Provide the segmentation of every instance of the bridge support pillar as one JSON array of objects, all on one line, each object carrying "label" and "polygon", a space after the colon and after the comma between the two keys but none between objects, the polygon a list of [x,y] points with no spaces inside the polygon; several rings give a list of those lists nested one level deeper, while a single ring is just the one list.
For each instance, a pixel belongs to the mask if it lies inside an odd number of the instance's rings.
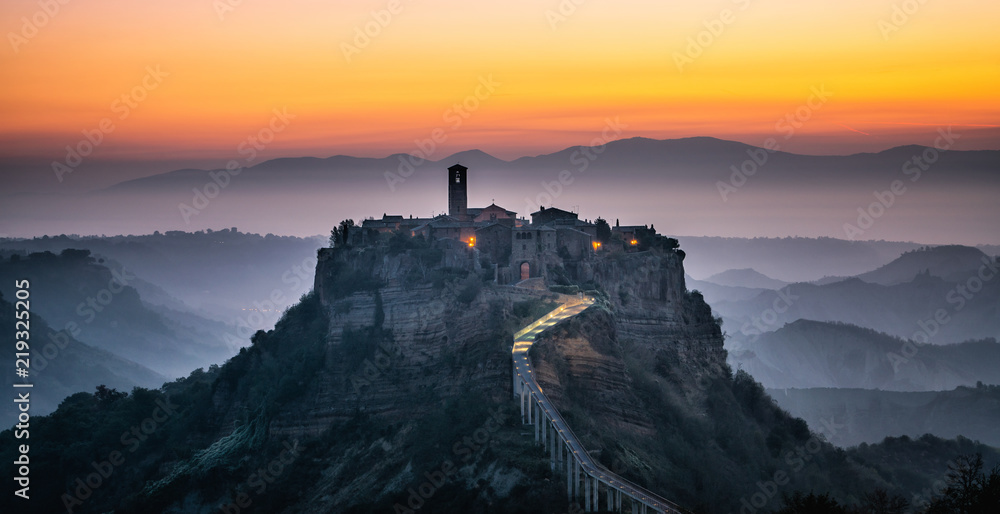
[{"label": "bridge support pillar", "polygon": [[573,482],[574,486],[574,498],[578,498],[581,496],[580,475],[580,463],[574,456],[574,478]]},{"label": "bridge support pillar", "polygon": [[598,489],[602,483],[594,476],[594,487],[592,490],[594,494],[594,510],[600,509],[600,497]]},{"label": "bridge support pillar", "polygon": [[558,432],[556,430],[557,450],[557,462],[561,465],[564,461],[563,450],[564,452],[564,442]]},{"label": "bridge support pillar", "polygon": [[548,416],[543,412],[540,418],[542,436],[543,450],[548,450],[549,446]]},{"label": "bridge support pillar", "polygon": [[[537,414],[534,417],[535,435],[535,439],[536,447],[539,442],[540,438],[540,425]],[[531,402],[531,408],[533,411],[536,407],[534,402]]]},{"label": "bridge support pillar", "polygon": [[571,504],[574,498],[573,495],[573,480],[572,482],[573,473],[572,472],[573,460],[567,455],[565,471],[566,473],[566,479],[568,500]]},{"label": "bridge support pillar", "polygon": [[609,486],[606,486],[606,503],[608,511],[613,511],[614,507],[613,506],[613,502],[616,491]]},{"label": "bridge support pillar", "polygon": [[590,477],[585,475],[584,478],[584,495],[585,499],[584,512],[592,512],[591,505],[591,498],[592,500],[591,492],[591,484]]},{"label": "bridge support pillar", "polygon": [[521,421],[523,425],[525,422],[525,397],[524,390],[523,385],[519,388],[520,390],[518,396],[520,400]]},{"label": "bridge support pillar", "polygon": [[556,452],[557,454],[556,446],[557,448],[556,439],[555,428],[551,424],[547,424],[546,428],[550,435],[550,443],[549,447],[550,457],[550,470],[554,472],[556,468]]}]

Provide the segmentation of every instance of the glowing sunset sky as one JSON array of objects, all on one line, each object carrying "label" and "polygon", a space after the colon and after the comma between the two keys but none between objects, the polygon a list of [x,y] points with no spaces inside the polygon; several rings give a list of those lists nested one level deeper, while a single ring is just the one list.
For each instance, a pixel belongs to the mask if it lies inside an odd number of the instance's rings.
[{"label": "glowing sunset sky", "polygon": [[[127,2],[99,0],[69,2],[34,33],[21,18],[43,20],[37,0],[5,0],[0,6],[7,43],[0,56],[3,157],[57,159],[103,118],[111,118],[115,129],[94,153],[99,159],[194,159],[217,165],[232,157],[238,143],[267,125],[274,109],[285,109],[296,118],[267,146],[268,155],[381,155],[411,151],[437,127],[445,131],[441,154],[477,147],[503,158],[548,152],[591,141],[611,116],[628,123],[628,135],[665,138],[706,135],[758,144],[777,131],[775,122],[805,106],[814,88],[824,88],[833,95],[815,108],[783,150],[840,154],[929,141],[938,126],[964,126],[960,149],[1000,149],[1000,3],[993,1],[824,1],[758,0],[688,2],[576,0],[580,5],[558,18],[560,1],[388,1],[243,0],[215,1]],[[141,86],[149,68],[167,74],[125,113],[115,100]],[[372,13],[392,7],[396,10],[377,31]],[[461,119],[450,108],[465,101],[474,109]],[[467,98],[492,76],[494,91],[479,88],[483,100]],[[894,4],[917,12],[893,18]],[[355,39],[367,24],[374,37]],[[679,67],[678,55],[691,58]]]}]

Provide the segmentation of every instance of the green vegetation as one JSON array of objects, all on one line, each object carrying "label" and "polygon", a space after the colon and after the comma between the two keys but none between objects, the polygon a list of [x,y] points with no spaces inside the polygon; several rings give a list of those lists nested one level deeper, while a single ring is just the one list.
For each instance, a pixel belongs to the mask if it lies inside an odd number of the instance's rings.
[{"label": "green vegetation", "polygon": [[[325,250],[332,253],[326,258],[330,261],[324,266],[329,277],[325,281],[327,290],[332,294],[333,298],[344,298],[354,293],[366,291],[373,292],[383,284],[366,269],[356,269],[348,259],[350,250],[342,249]],[[361,263],[370,266],[371,262]]]},{"label": "green vegetation", "polygon": [[332,229],[329,241],[329,247],[334,248],[345,247],[350,245],[352,235],[355,227],[355,223],[353,219],[347,219],[340,222],[340,224]]},{"label": "green vegetation", "polygon": [[514,317],[514,325],[520,328],[550,312],[559,306],[557,302],[550,300],[544,300],[536,298],[513,303],[512,314]]},{"label": "green vegetation", "polygon": [[483,284],[480,278],[474,275],[470,274],[459,284],[456,297],[457,301],[465,305],[469,305],[479,294],[482,288]]},{"label": "green vegetation", "polygon": [[607,244],[611,240],[612,232],[611,228],[606,220],[600,217],[595,220],[596,232],[596,240],[602,244]]},{"label": "green vegetation", "polygon": [[553,292],[570,295],[575,295],[581,291],[580,287],[576,285],[551,285],[548,289]]},{"label": "green vegetation", "polygon": [[[982,453],[987,464],[1000,462],[1000,451],[962,438],[950,441],[927,436],[914,441],[907,438],[845,450],[829,445],[821,435],[812,433],[802,419],[794,418],[776,406],[760,384],[744,371],[691,377],[691,356],[682,355],[673,341],[656,348],[644,348],[613,340],[613,319],[601,311],[593,309],[562,325],[549,337],[587,340],[595,352],[608,355],[610,367],[620,357],[627,371],[630,387],[613,395],[602,388],[602,402],[594,402],[594,377],[571,376],[566,359],[547,338],[532,346],[532,358],[553,368],[567,397],[559,410],[606,467],[697,512],[737,512],[750,500],[756,512],[894,512],[943,479],[948,462],[963,454]],[[698,293],[691,293],[687,298],[693,310],[691,322],[713,322]],[[602,416],[629,417],[638,411],[640,431],[602,421]],[[925,507],[938,493],[928,493],[923,500]],[[985,473],[978,482],[990,483]],[[642,435],[651,428],[655,436]]]}]

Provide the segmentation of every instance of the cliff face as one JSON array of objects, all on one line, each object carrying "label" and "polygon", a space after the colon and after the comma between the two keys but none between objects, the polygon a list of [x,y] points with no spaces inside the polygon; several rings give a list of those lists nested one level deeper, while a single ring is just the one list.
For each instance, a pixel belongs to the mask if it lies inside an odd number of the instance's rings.
[{"label": "cliff face", "polygon": [[655,251],[612,256],[594,261],[580,270],[580,275],[596,283],[608,295],[589,310],[542,335],[532,349],[534,372],[542,387],[590,451],[611,470],[687,506],[710,512],[738,511],[740,494],[751,491],[759,469],[775,465],[773,451],[762,444],[774,424],[787,423],[784,416],[768,405],[748,414],[741,405],[726,360],[721,329],[700,294],[685,291],[682,257],[672,252]]},{"label": "cliff face", "polygon": [[705,381],[728,374],[720,328],[699,295],[686,292],[682,259],[674,252],[651,251],[638,253],[613,255],[582,265],[581,275],[599,285],[608,295],[602,304],[558,327],[540,338],[536,351],[540,358],[537,367],[538,379],[555,403],[571,411],[584,408],[589,415],[580,417],[580,429],[587,432],[604,427],[616,427],[635,434],[655,435],[649,413],[650,406],[639,400],[628,372],[627,358],[641,356],[655,361],[657,368],[669,379],[675,394],[693,405],[705,398]]},{"label": "cliff face", "polygon": [[[326,440],[360,423],[371,428],[362,435],[339,435],[343,441],[314,456],[322,470],[311,482],[297,506],[339,510],[363,497],[389,502],[445,454],[450,456],[448,434],[463,423],[476,423],[475,407],[511,405],[511,333],[550,308],[540,302],[555,295],[548,291],[487,285],[470,262],[459,268],[461,257],[420,247],[394,251],[360,248],[321,251],[318,261],[314,291],[319,321],[316,350],[306,356],[317,361],[313,373],[292,384],[295,394],[286,401],[280,399],[266,417],[268,438],[275,440],[298,438]],[[673,252],[655,251],[605,256],[579,264],[578,277],[595,284],[607,294],[598,306],[553,329],[536,344],[538,379],[588,447],[599,452],[613,470],[631,470],[632,476],[661,491],[663,475],[690,465],[682,462],[664,464],[657,448],[663,439],[677,436],[663,426],[663,398],[650,396],[652,389],[669,391],[670,404],[701,415],[707,391],[702,377],[727,375],[720,331],[700,297],[685,292],[681,258]],[[534,469],[485,453],[464,473],[465,484],[489,483],[498,502],[510,488],[529,480],[518,474]],[[257,404],[245,380],[219,381],[212,399],[228,420],[219,426],[219,438],[242,426]],[[289,346],[308,347],[311,336],[297,335],[298,327],[280,327],[255,339],[248,376],[261,376]],[[512,412],[505,445],[531,453]],[[636,361],[656,363],[657,379],[636,373]],[[535,312],[515,312],[528,303],[535,306]],[[282,368],[278,389],[291,373]]]},{"label": "cliff face", "polygon": [[593,308],[555,327],[539,338],[531,351],[535,377],[545,393],[566,417],[574,432],[583,439],[588,448],[600,449],[601,433],[609,428],[646,436],[654,435],[653,425],[643,403],[634,393],[632,381],[627,372],[623,349],[617,340],[615,318],[605,307]]},{"label": "cliff face", "polygon": [[[514,302],[547,296],[544,292],[505,287],[483,287],[474,275],[436,287],[441,270],[413,251],[393,255],[366,249],[351,252],[323,250],[317,268],[315,290],[329,319],[328,350],[320,379],[313,382],[311,408],[298,419],[285,417],[278,431],[317,433],[331,423],[349,418],[357,411],[392,418],[402,418],[424,409],[413,398],[444,398],[475,390],[500,401],[509,393],[509,327],[505,323]],[[573,321],[573,328],[589,337],[564,339],[561,358],[570,378],[609,408],[598,417],[605,423],[629,425],[640,431],[650,429],[650,423],[639,411],[625,372],[624,354],[631,349],[652,353],[687,395],[704,392],[696,384],[701,377],[723,374],[725,359],[721,334],[705,303],[685,291],[682,259],[674,252],[647,252],[611,256],[584,263],[583,275],[609,294],[604,308]],[[377,346],[361,349],[362,360],[341,358],[345,345],[349,353],[358,357],[357,337],[362,332],[377,333]]]},{"label": "cliff face", "polygon": [[[289,401],[279,401],[266,418],[269,440],[335,440],[310,457],[321,472],[310,476],[303,495],[287,512],[342,511],[349,505],[406,504],[407,487],[420,485],[426,472],[433,474],[448,459],[465,465],[460,473],[448,476],[450,485],[474,490],[489,485],[489,493],[475,492],[491,500],[506,497],[511,488],[528,480],[520,468],[501,461],[489,450],[480,450],[481,440],[460,448],[494,414],[511,428],[490,434],[490,440],[515,439],[501,444],[529,452],[532,447],[521,444],[519,424],[511,412],[511,334],[537,313],[513,315],[518,303],[540,304],[553,293],[487,286],[471,265],[465,270],[444,265],[448,256],[419,251],[388,252],[366,249],[322,250],[317,268],[314,293],[321,323],[318,348],[305,357],[316,360],[315,371],[295,385]],[[257,408],[244,380],[220,381],[212,401],[226,415],[217,435],[222,438],[246,423],[247,414]],[[274,334],[285,334],[279,343],[271,333],[257,336],[248,367],[265,370],[289,346],[310,345],[279,325]],[[262,372],[250,371],[245,374],[258,377]],[[542,489],[529,495],[549,494]],[[520,496],[506,501],[524,501]],[[495,414],[502,405],[504,415]],[[359,434],[357,426],[368,427]]]},{"label": "cliff face", "polygon": [[[436,287],[441,271],[416,252],[392,254],[367,249],[350,251],[323,250],[317,268],[315,290],[328,317],[328,350],[322,372],[311,388],[310,409],[297,418],[287,417],[273,430],[314,433],[359,411],[399,419],[424,408],[412,398],[444,398],[475,390],[500,401],[509,391],[509,316],[514,302],[547,296],[544,292],[505,287],[483,287],[474,275]],[[607,256],[582,264],[581,276],[599,285],[609,295],[603,307],[581,317],[561,330],[559,366],[563,367],[563,380],[572,380],[592,398],[604,399],[597,404],[609,406],[596,418],[610,425],[626,425],[641,432],[651,429],[650,421],[641,412],[625,371],[625,354],[631,350],[651,354],[667,372],[684,397],[705,393],[698,380],[725,373],[725,356],[720,329],[699,296],[686,293],[682,260],[676,253],[655,251]],[[355,348],[360,333],[377,333],[375,347]],[[346,346],[354,359],[341,358]],[[573,330],[582,337],[567,336]],[[558,382],[556,373],[547,377]]]},{"label": "cliff face", "polygon": [[697,395],[705,389],[697,385],[710,379],[728,374],[721,327],[712,316],[710,307],[704,302],[700,294],[686,292],[682,257],[676,253],[651,251],[617,256],[596,261],[590,270],[591,278],[608,293],[609,308],[613,315],[616,329],[616,339],[625,347],[652,353],[663,365],[676,385],[682,387],[685,395]]},{"label": "cliff face", "polygon": [[[320,367],[295,403],[285,406],[269,427],[272,434],[283,436],[315,436],[360,414],[391,423],[424,415],[436,408],[441,401],[468,393],[481,394],[497,402],[510,396],[509,344],[501,330],[516,298],[483,288],[481,279],[470,273],[465,279],[439,276],[440,271],[405,252],[393,256],[368,249],[348,252],[323,251],[316,270],[315,289],[326,322]],[[225,405],[229,398],[217,398],[216,404]],[[237,419],[239,410],[234,408],[232,419]]]}]

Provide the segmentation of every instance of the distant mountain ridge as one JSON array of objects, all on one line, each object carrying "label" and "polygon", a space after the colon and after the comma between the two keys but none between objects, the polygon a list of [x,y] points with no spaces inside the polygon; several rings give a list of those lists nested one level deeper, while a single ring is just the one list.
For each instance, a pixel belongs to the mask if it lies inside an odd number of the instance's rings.
[{"label": "distant mountain ridge", "polygon": [[750,268],[769,277],[789,283],[814,281],[826,275],[852,276],[871,271],[896,259],[903,253],[925,246],[919,243],[895,241],[852,241],[827,237],[811,238],[800,237],[768,238],[764,237],[746,238],[702,236],[677,236],[681,246],[691,258],[691,265],[687,270],[691,275],[700,279],[732,269]]},{"label": "distant mountain ridge", "polygon": [[730,352],[728,361],[732,367],[746,370],[767,388],[855,388],[903,391],[949,390],[961,386],[973,386],[979,381],[989,384],[1000,384],[1000,344],[994,339],[967,342],[950,345],[927,345],[910,342],[868,329],[846,324],[798,320]]},{"label": "distant mountain ridge", "polygon": [[763,334],[800,319],[828,322],[842,322],[872,329],[894,336],[921,342],[954,343],[972,339],[1000,338],[1000,264],[976,248],[952,245],[909,252],[875,270],[844,279],[829,279],[811,283],[794,283],[777,290],[759,289],[757,295],[751,296],[750,291],[714,287],[706,288],[706,299],[723,319],[735,344],[753,340]]},{"label": "distant mountain ridge", "polygon": [[[166,377],[146,367],[99,348],[80,342],[64,331],[55,330],[36,312],[32,311],[30,319],[34,343],[32,351],[29,383],[33,384],[31,391],[31,416],[44,415],[54,411],[65,397],[78,392],[93,392],[96,386],[103,385],[125,391],[130,391],[135,387],[157,388],[167,381]],[[8,427],[17,422],[17,405],[11,402],[4,402],[0,410],[0,426]],[[0,294],[0,320],[10,327],[14,325],[14,306]],[[14,352],[6,352],[1,361],[8,369],[14,368]],[[17,380],[14,373],[5,373],[2,384],[9,387]],[[12,334],[3,338],[6,344]],[[8,347],[14,348],[11,339]]]},{"label": "distant mountain ridge", "polygon": [[[345,178],[341,172],[349,168],[353,172],[390,172],[397,169],[402,161],[410,162],[414,170],[430,167],[436,170],[457,162],[478,170],[505,171],[522,178],[528,178],[539,170],[557,170],[571,166],[574,160],[584,157],[581,152],[599,152],[600,158],[591,160],[589,164],[604,169],[612,165],[617,169],[671,169],[671,179],[704,180],[703,167],[718,170],[721,178],[728,175],[729,166],[747,159],[746,152],[760,148],[753,145],[710,137],[695,137],[671,139],[655,139],[643,137],[633,137],[609,141],[597,151],[586,145],[572,146],[552,153],[521,157],[508,161],[477,149],[466,150],[437,158],[419,159],[403,152],[382,157],[359,157],[339,155],[324,158],[309,156],[275,158],[244,168],[239,176],[262,180],[269,174],[284,181],[319,172],[325,172],[307,178]],[[801,173],[784,172],[784,166],[808,169],[809,180],[837,181],[848,177],[869,177],[874,169],[888,178],[895,178],[899,163],[927,148],[918,144],[891,148],[877,153],[862,153],[846,155],[804,155],[780,151],[772,152],[768,162],[772,172],[766,180],[802,180]],[[958,157],[962,165],[961,173],[992,182],[999,180],[990,170],[990,166],[1000,161],[1000,150],[952,151],[942,156]],[[101,190],[105,192],[132,190],[149,185],[165,186],[172,180],[186,181],[193,177],[202,179],[209,170],[183,169],[126,181]],[[810,162],[817,166],[802,166]]]},{"label": "distant mountain ridge", "polygon": [[[447,153],[438,149],[415,155],[398,153],[380,157],[286,157],[262,161],[241,159],[235,169],[178,170],[124,181],[80,195],[9,196],[5,207],[10,229],[0,224],[0,233],[84,233],[96,226],[113,233],[243,226],[259,233],[323,234],[342,219],[369,216],[372,198],[380,198],[380,212],[432,217],[447,208],[444,169],[458,161],[470,169],[469,205],[484,206],[494,202],[525,217],[543,205],[579,210],[586,219],[614,213],[626,224],[645,220],[656,225],[660,233],[672,235],[727,232],[752,233],[751,220],[768,227],[768,235],[799,233],[847,237],[840,226],[856,217],[855,207],[870,204],[872,191],[880,191],[901,177],[900,166],[921,151],[921,147],[902,147],[881,152],[838,156],[801,155],[707,137],[676,139],[620,138],[627,132],[607,134],[610,141],[596,146],[575,145],[552,153],[503,160],[478,150]],[[921,239],[920,243],[972,241],[997,244],[988,221],[998,211],[987,192],[1000,188],[999,151],[945,151],[905,198],[907,209],[897,209],[858,239]],[[707,272],[688,270],[698,278],[732,268],[750,268],[783,281],[816,280],[823,275],[819,266],[811,276],[787,275],[749,263],[731,263]],[[734,168],[766,161],[766,173],[734,178]],[[932,226],[929,212],[910,208],[933,200],[940,206],[942,214]],[[929,231],[917,227],[940,226],[951,220],[965,220],[962,231]],[[831,275],[853,274],[856,269],[838,266],[825,273]],[[953,192],[946,198],[933,194],[941,189]],[[773,195],[784,191],[783,201],[776,205]],[[737,192],[722,193],[726,184]],[[822,197],[824,212],[815,208]],[[830,215],[843,220],[831,225]]]},{"label": "distant mountain ridge", "polygon": [[834,427],[827,430],[828,440],[835,445],[847,447],[865,443],[877,443],[888,437],[907,436],[917,438],[927,433],[944,438],[964,437],[1000,448],[1000,385],[981,385],[977,387],[961,387],[945,391],[903,392],[862,389],[826,388],[802,389],[769,389],[768,393],[780,406],[794,416],[802,418],[814,429],[821,427]]},{"label": "distant mountain ridge", "polygon": [[732,269],[718,273],[707,278],[704,281],[722,285],[748,288],[779,289],[789,283],[772,278],[751,268],[744,268],[742,269]]},{"label": "distant mountain ridge", "polygon": [[990,257],[980,250],[972,247],[957,245],[929,247],[903,253],[899,258],[875,270],[856,276],[866,282],[887,285],[891,285],[909,282],[922,272],[926,272],[933,276],[940,277],[948,281],[958,281],[966,277],[971,270],[975,270],[982,266]]}]

